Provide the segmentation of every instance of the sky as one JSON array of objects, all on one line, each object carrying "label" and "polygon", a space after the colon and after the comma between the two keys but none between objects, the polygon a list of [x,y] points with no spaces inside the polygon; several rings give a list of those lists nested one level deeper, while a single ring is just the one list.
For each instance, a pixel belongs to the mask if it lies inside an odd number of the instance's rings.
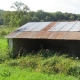
[{"label": "sky", "polygon": [[0,3],[0,9],[7,10],[14,10],[10,8],[13,3],[17,1],[19,1],[20,3],[20,1],[27,5],[30,9],[32,11],[42,10],[48,12],[53,12],[60,11],[64,13],[65,12],[71,13],[80,14],[80,0],[1,0]]}]

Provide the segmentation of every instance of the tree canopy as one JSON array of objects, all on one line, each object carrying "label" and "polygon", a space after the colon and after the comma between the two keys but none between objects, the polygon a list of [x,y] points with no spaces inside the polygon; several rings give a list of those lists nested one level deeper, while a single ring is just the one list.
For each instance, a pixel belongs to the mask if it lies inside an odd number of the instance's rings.
[{"label": "tree canopy", "polygon": [[11,26],[12,27],[17,26],[17,27],[22,25],[28,22],[38,22],[42,21],[40,22],[45,21],[69,21],[80,20],[80,14],[76,14],[68,13],[67,12],[65,13],[59,12],[61,11],[55,12],[51,12],[53,13],[42,11],[44,10],[39,10],[35,12],[36,11],[31,11],[29,7],[25,4],[21,2],[15,1],[17,2],[13,2],[15,3],[10,7],[16,10],[14,11],[6,11],[0,10],[0,25],[4,24],[5,25]]}]

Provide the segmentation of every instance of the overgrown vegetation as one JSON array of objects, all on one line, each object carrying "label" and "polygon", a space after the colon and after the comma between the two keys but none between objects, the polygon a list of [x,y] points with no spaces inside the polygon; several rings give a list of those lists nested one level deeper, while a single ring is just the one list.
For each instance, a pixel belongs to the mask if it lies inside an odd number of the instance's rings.
[{"label": "overgrown vegetation", "polygon": [[[25,56],[19,57],[18,55],[18,58],[14,60],[13,59],[7,62],[6,63],[10,66],[20,66],[22,68],[29,68],[34,71],[38,72],[47,73],[48,75],[53,74],[63,74],[72,76],[76,77],[80,77],[80,64],[79,60],[74,59],[74,57],[72,60],[71,56],[69,59],[66,55],[58,55],[58,53],[53,53],[52,57],[48,57],[47,55],[46,59],[43,55],[43,53],[44,55],[43,50],[39,50],[41,51],[37,52],[38,54],[33,53],[35,54],[33,55],[29,53],[28,55],[24,57]],[[39,53],[40,52],[42,53]]]},{"label": "overgrown vegetation", "polygon": [[[67,76],[63,74],[55,74],[57,75],[53,74],[49,75],[45,73],[46,74],[38,72],[34,71],[33,71],[30,69],[25,68],[23,69],[20,67],[16,66],[12,67],[14,66],[10,67],[12,66],[7,66],[3,64],[1,64],[0,67],[0,80],[79,80],[76,78],[71,76]],[[6,68],[5,69],[5,67],[6,67]]]},{"label": "overgrown vegetation", "polygon": [[[27,11],[31,9],[28,8],[28,6],[20,2],[15,2],[13,6],[14,7],[16,7],[16,11],[6,11],[0,10],[0,80],[80,80],[80,62],[79,57],[74,56],[70,56],[67,54],[63,54],[48,50],[46,50],[42,48],[37,52],[36,53],[32,52],[31,53],[27,53],[27,55],[25,55],[23,54],[22,56],[18,55],[18,57],[14,59],[10,57],[8,45],[8,40],[3,37],[8,34],[14,30],[18,27],[26,23],[27,22],[32,21],[30,22],[45,21],[56,21],[73,20],[80,20],[80,14],[76,14],[68,13],[57,12],[53,13],[45,12],[42,10],[38,10],[37,12],[31,11]],[[20,6],[20,9],[18,9],[18,6]],[[23,4],[23,9],[21,8]],[[18,4],[17,6],[15,5]]]},{"label": "overgrown vegetation", "polygon": [[5,33],[0,36],[0,80],[21,80],[19,79],[24,80],[46,80],[44,79],[49,80],[80,80],[80,62],[79,57],[70,56],[67,54],[63,54],[65,53],[61,54],[53,51],[47,50],[46,50],[42,48],[37,52],[36,53],[32,52],[31,53],[27,53],[27,55],[25,55],[23,54],[22,56],[18,55],[19,56],[15,59],[10,58],[8,46],[8,42],[6,38],[5,40],[3,37],[4,36],[9,33],[9,32],[13,30],[13,28],[6,27],[2,27],[1,29],[0,27],[0,32],[1,34],[3,30]]},{"label": "overgrown vegetation", "polygon": [[17,28],[19,27],[11,27],[4,25],[0,25],[0,38],[4,38],[5,36],[6,35],[13,31]]},{"label": "overgrown vegetation", "polygon": [[[18,57],[14,59],[10,57],[8,45],[8,40],[3,37],[8,34],[17,28],[16,26],[19,26],[27,22],[32,21],[50,21],[67,20],[80,20],[80,15],[68,13],[63,13],[59,12],[53,13],[48,13],[41,10],[39,10],[36,12],[31,11],[31,12],[20,11],[16,11],[10,12],[12,11],[6,11],[0,10],[0,80],[80,80],[80,61],[79,57],[73,56],[69,56],[69,54],[61,53],[53,52],[55,51],[46,50],[43,48],[41,48],[38,52],[34,53],[35,52],[28,53],[25,55],[23,54],[22,56],[18,55]],[[1,25],[1,24],[5,24],[6,25]],[[13,27],[14,26],[16,27]]]},{"label": "overgrown vegetation", "polygon": [[[36,80],[40,80],[44,79],[49,80],[55,79],[53,80],[62,80],[60,79],[67,80],[76,80],[80,79],[80,64],[79,60],[75,60],[77,59],[71,57],[67,57],[67,55],[59,55],[58,53],[54,53],[50,52],[52,56],[49,56],[49,51],[48,53],[43,49],[39,50],[36,54],[30,53],[28,55],[24,56],[19,56],[15,59],[13,59],[5,56],[8,54],[4,53],[3,52],[4,56],[2,57],[0,55],[0,58],[4,58],[5,57],[7,58],[3,60],[5,61],[1,61],[0,68],[0,79],[3,80],[12,80],[16,79],[17,80],[21,79],[28,80],[26,79],[32,80],[32,79]],[[45,56],[46,54],[48,55],[46,56]],[[5,47],[4,50],[6,49]]]}]

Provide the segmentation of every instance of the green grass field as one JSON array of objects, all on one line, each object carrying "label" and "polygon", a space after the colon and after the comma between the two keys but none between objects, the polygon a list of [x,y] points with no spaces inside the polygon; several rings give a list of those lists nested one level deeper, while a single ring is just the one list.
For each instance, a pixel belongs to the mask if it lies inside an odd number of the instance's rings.
[{"label": "green grass field", "polygon": [[8,46],[7,39],[5,39],[1,38],[0,41],[0,51],[6,50],[7,46]]},{"label": "green grass field", "polygon": [[31,69],[26,69],[28,68],[24,69],[26,68],[22,69],[21,67],[15,66],[13,67],[7,66],[4,64],[0,64],[0,80],[79,80],[76,78],[71,76],[67,76],[63,74],[55,74],[57,75],[51,74],[51,75],[38,72],[34,71],[31,71]]},{"label": "green grass field", "polygon": [[[6,39],[2,37],[6,35],[4,33],[1,37],[0,35],[0,80],[80,80],[80,61],[78,58],[77,60],[75,59],[76,57],[66,55],[66,54],[61,55],[57,55],[60,53],[50,51],[48,54],[44,49],[42,49],[37,52],[32,54],[33,53],[28,53],[28,55],[24,56],[25,55],[21,56],[18,56],[18,57],[14,59],[10,58],[8,46],[8,42],[7,39]],[[11,31],[7,31],[9,30],[9,28],[1,28],[0,30],[3,29],[1,30],[5,31],[6,34]],[[44,56],[47,55],[46,57]],[[48,56],[51,55],[53,56]]]}]

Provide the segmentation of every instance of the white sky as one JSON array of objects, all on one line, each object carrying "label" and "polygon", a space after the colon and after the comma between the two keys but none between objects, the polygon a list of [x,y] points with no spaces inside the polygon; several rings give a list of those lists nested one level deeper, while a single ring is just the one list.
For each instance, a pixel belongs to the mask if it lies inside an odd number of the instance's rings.
[{"label": "white sky", "polygon": [[1,0],[0,3],[0,9],[7,10],[11,10],[11,8],[10,8],[12,4],[13,3],[17,1],[20,1],[24,3],[24,4],[28,4],[26,5],[32,10],[30,11],[34,11],[41,10],[41,9],[48,12],[54,12],[58,11],[72,13],[80,14],[80,0]]}]

